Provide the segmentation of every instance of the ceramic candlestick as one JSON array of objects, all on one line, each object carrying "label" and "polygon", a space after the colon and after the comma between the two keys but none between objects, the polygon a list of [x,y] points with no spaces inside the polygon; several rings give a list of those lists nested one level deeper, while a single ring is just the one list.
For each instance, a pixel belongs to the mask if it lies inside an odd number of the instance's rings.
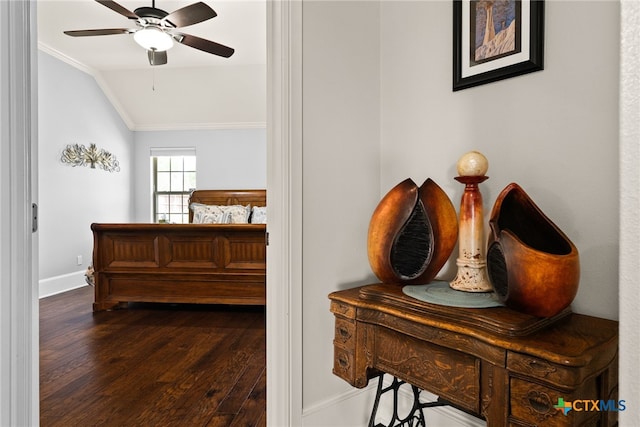
[{"label": "ceramic candlestick", "polygon": [[458,222],[459,226],[459,256],[456,263],[458,268],[457,275],[449,286],[456,290],[468,292],[489,292],[494,290],[487,276],[484,231],[484,221],[482,197],[478,185],[489,178],[485,175],[488,169],[488,162],[482,154],[474,151],[466,154],[460,159],[457,165],[459,176],[454,179],[466,185],[461,200],[460,210]]}]

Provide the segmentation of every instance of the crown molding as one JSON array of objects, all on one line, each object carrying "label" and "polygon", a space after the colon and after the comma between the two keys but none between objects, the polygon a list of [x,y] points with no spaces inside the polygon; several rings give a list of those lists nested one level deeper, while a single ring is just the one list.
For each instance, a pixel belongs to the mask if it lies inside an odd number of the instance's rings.
[{"label": "crown molding", "polygon": [[101,73],[93,68],[88,66],[65,54],[38,40],[38,49],[43,52],[48,54],[85,73],[92,76],[102,91],[121,118],[129,130],[135,130],[135,124],[106,83]]},{"label": "crown molding", "polygon": [[55,49],[45,43],[38,41],[37,44],[39,50],[44,52],[60,60],[85,73],[95,76],[96,72],[94,69]]},{"label": "crown molding", "polygon": [[98,85],[130,131],[169,131],[192,130],[217,130],[240,129],[266,129],[266,122],[245,122],[223,123],[190,123],[172,124],[162,123],[136,124],[132,119],[113,92],[101,73],[95,69],[59,51],[44,43],[39,41],[38,44],[38,49],[93,77]]},{"label": "crown molding", "polygon": [[238,122],[236,123],[195,123],[177,124],[173,125],[164,123],[140,125],[136,126],[131,130],[135,131],[171,131],[194,130],[230,130],[253,129],[266,129],[266,122]]}]

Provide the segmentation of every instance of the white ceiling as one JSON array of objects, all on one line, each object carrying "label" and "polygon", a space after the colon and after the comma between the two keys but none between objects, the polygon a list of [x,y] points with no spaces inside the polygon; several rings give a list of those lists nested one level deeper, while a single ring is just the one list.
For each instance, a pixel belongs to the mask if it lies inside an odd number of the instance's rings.
[{"label": "white ceiling", "polygon": [[[243,116],[241,104],[252,103],[253,98],[259,104],[264,103],[266,60],[266,0],[204,1],[218,13],[216,17],[201,23],[181,28],[181,32],[211,40],[235,48],[235,53],[229,58],[223,58],[177,43],[167,52],[169,61],[166,65],[151,67],[148,62],[146,51],[135,43],[131,34],[85,37],[71,37],[62,33],[67,30],[114,28],[135,28],[134,22],[93,0],[38,0],[38,41],[40,49],[92,74],[131,129],[136,130],[242,126],[247,127],[264,125],[263,105],[249,107]],[[198,0],[156,0],[155,7],[171,12]],[[152,0],[116,0],[119,4],[132,11],[138,7],[152,5]],[[180,104],[179,112],[165,106]]]}]

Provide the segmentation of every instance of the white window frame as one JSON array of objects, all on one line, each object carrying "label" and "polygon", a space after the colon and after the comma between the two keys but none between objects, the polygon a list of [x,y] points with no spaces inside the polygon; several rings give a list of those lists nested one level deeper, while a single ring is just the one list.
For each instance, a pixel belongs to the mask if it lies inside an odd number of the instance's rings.
[{"label": "white window frame", "polygon": [[[188,148],[151,148],[150,152],[151,186],[151,210],[152,222],[157,223],[159,222],[157,207],[157,197],[159,193],[171,195],[172,194],[179,194],[183,196],[188,195],[196,188],[187,189],[180,192],[172,191],[163,191],[161,192],[157,190],[157,183],[158,177],[157,172],[157,157],[195,157],[197,162],[196,150],[192,147]],[[197,163],[196,165],[196,175],[197,173]],[[189,221],[183,221],[183,223],[187,223]],[[196,186],[197,184],[197,177],[196,179]]]}]

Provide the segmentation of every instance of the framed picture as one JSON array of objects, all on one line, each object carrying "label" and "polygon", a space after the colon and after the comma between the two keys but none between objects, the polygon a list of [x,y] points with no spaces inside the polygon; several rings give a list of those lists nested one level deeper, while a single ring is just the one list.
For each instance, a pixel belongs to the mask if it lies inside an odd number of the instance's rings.
[{"label": "framed picture", "polygon": [[455,91],[543,69],[544,27],[544,0],[454,0],[453,5],[454,18],[453,25],[453,90]]}]

